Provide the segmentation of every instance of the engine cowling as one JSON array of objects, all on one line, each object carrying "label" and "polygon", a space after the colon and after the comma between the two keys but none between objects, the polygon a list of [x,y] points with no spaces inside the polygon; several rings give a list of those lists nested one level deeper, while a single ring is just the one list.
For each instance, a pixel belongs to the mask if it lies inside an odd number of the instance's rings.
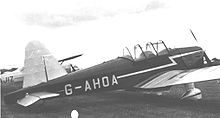
[{"label": "engine cowling", "polygon": [[194,83],[189,83],[191,84],[186,84],[185,86],[187,91],[181,96],[181,99],[185,99],[196,100],[202,99],[202,94],[200,89],[196,88],[195,89]]}]

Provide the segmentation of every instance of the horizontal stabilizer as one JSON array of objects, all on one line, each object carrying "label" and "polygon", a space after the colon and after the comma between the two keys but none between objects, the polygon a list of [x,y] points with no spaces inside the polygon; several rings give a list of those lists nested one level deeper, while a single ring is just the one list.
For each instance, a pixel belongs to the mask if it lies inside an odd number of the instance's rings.
[{"label": "horizontal stabilizer", "polygon": [[29,106],[41,99],[50,98],[59,96],[60,95],[56,93],[42,92],[36,92],[38,93],[27,94],[24,98],[17,100],[17,103],[21,105],[27,107],[25,106]]},{"label": "horizontal stabilizer", "polygon": [[26,95],[24,98],[17,100],[17,103],[23,106],[25,106],[25,107],[30,105],[38,101],[39,99],[40,101],[40,98],[35,96],[30,95]]}]

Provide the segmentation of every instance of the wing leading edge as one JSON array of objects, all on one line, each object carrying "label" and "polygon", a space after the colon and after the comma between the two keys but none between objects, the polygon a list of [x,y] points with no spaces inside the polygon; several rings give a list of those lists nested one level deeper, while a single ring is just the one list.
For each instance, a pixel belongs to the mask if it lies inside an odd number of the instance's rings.
[{"label": "wing leading edge", "polygon": [[184,70],[174,70],[163,73],[160,75],[155,77],[150,81],[146,80],[134,86],[135,88],[152,89],[164,87],[177,85],[191,83],[206,81],[215,80],[220,78],[220,66],[210,66],[212,67],[207,67],[198,69]]}]

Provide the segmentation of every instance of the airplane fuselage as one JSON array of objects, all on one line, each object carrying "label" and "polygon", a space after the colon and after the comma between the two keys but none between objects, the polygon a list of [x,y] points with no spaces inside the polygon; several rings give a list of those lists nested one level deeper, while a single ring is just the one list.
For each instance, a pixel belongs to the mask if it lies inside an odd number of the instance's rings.
[{"label": "airplane fuselage", "polygon": [[153,74],[155,77],[155,74],[171,70],[186,69],[199,68],[203,63],[203,56],[204,52],[201,48],[197,47],[189,47],[187,48],[180,48],[171,50],[169,54],[155,55],[154,57],[142,59],[136,59],[132,60],[131,58],[125,57],[119,57],[115,59],[105,62],[89,68],[77,71],[50,81],[46,83],[42,83],[36,86],[25,88],[21,90],[16,91],[16,94],[11,94],[7,95],[5,99],[7,103],[14,103],[18,98],[22,98],[28,93],[39,92],[43,90],[47,90],[48,92],[57,93],[63,96],[79,95],[83,94],[87,94],[95,92],[108,91],[119,89],[128,89],[134,86],[142,81],[151,81]]}]

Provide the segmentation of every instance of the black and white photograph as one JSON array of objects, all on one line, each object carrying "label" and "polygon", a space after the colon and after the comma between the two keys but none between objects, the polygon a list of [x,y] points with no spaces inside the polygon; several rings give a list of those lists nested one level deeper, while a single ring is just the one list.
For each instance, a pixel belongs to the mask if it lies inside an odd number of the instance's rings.
[{"label": "black and white photograph", "polygon": [[104,0],[2,0],[0,3],[0,77],[1,81],[0,88],[0,103],[1,107],[0,114],[1,118],[220,118],[220,45],[220,1],[216,0]]}]

